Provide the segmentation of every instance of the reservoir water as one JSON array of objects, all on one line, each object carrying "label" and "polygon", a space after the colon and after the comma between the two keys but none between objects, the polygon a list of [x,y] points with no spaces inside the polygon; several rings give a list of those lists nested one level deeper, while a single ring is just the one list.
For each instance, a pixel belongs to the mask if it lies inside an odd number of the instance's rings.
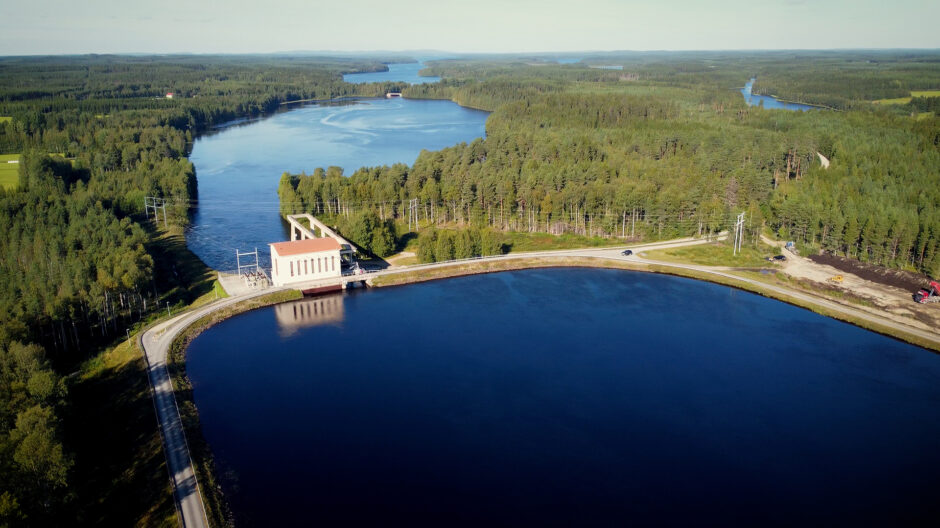
[{"label": "reservoir water", "polygon": [[749,106],[762,106],[766,109],[782,109],[796,111],[819,110],[821,107],[812,106],[798,103],[784,102],[778,101],[775,97],[752,94],[752,87],[756,79],[752,78],[741,90],[741,92]]},{"label": "reservoir water", "polygon": [[215,456],[229,500],[240,526],[358,525],[384,526],[525,525],[904,525],[940,517],[940,449],[940,356],[780,302],[721,286],[674,277],[611,270],[551,269],[490,274],[295,302],[243,314],[206,330],[189,347],[187,367],[205,436]]},{"label": "reservoir water", "polygon": [[424,63],[419,61],[414,63],[395,63],[387,64],[388,71],[382,72],[376,72],[345,74],[342,79],[346,82],[359,84],[362,83],[385,82],[406,82],[410,84],[421,84],[438,82],[441,78],[431,76],[425,77],[419,76],[417,72],[426,67]]},{"label": "reservoir water", "polygon": [[311,173],[316,167],[341,166],[348,175],[360,167],[399,163],[412,164],[422,149],[437,150],[484,136],[484,126],[488,113],[461,107],[449,101],[390,99],[353,100],[342,104],[310,105],[259,120],[223,128],[217,132],[196,138],[190,158],[196,169],[198,184],[198,201],[186,236],[188,247],[213,269],[230,270],[235,268],[235,249],[250,250],[257,247],[265,265],[268,260],[268,243],[283,240],[289,235],[279,214],[277,188],[282,172]]}]

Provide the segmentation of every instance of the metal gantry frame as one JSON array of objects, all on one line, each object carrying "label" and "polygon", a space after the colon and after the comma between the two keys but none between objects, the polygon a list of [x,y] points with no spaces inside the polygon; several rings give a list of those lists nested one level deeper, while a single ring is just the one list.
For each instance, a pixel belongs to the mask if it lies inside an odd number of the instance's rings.
[{"label": "metal gantry frame", "polygon": [[[238,249],[236,249],[236,260],[238,271],[238,275],[242,275],[242,270],[255,272],[259,271],[258,251],[256,247],[253,252],[242,252]],[[254,262],[249,264],[242,265],[240,261],[241,257],[247,257],[252,255],[254,258]]]},{"label": "metal gantry frame", "polygon": [[154,220],[157,224],[159,222],[158,209],[162,210],[163,214],[164,227],[167,228],[166,201],[164,198],[149,196],[144,197],[145,213],[148,219],[150,218],[150,210],[153,209]]}]

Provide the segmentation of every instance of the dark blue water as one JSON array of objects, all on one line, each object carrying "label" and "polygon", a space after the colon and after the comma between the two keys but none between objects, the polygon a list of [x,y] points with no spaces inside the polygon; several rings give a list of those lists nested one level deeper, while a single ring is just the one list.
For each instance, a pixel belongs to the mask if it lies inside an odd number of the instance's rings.
[{"label": "dark blue water", "polygon": [[769,96],[758,95],[752,94],[752,86],[756,79],[752,78],[741,90],[746,102],[750,106],[761,106],[766,109],[780,109],[796,111],[819,110],[821,107],[812,106],[798,103],[782,102],[773,97]]},{"label": "dark blue water", "polygon": [[396,82],[406,82],[410,84],[417,84],[432,83],[440,81],[440,77],[434,77],[430,76],[426,77],[419,76],[417,72],[426,67],[424,63],[419,61],[415,63],[395,63],[387,65],[389,71],[383,72],[376,72],[349,74],[343,75],[343,81],[351,83]]},{"label": "dark blue water", "polygon": [[298,173],[332,165],[343,167],[349,175],[360,167],[399,163],[412,164],[422,149],[437,150],[483,136],[488,113],[465,108],[448,101],[384,99],[361,100],[342,105],[311,105],[246,124],[225,128],[218,133],[200,137],[195,141],[190,159],[196,167],[198,183],[198,202],[186,237],[189,248],[213,269],[230,270],[235,268],[235,249],[248,250],[258,247],[264,264],[269,259],[268,243],[284,240],[287,232],[279,214],[277,188],[282,172]]},{"label": "dark blue water", "polygon": [[940,356],[792,306],[728,288],[687,279],[610,270],[567,269],[526,271],[484,275],[298,302],[244,314],[208,330],[191,344],[187,364],[204,433],[218,461],[233,509],[243,526],[332,525],[410,526],[500,525],[900,525],[940,518],[940,449]]}]

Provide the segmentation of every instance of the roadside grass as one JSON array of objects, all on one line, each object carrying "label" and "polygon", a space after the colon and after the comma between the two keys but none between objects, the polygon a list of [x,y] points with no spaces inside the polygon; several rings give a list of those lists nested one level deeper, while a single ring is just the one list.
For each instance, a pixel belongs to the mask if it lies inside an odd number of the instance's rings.
[{"label": "roadside grass", "polygon": [[[74,486],[74,499],[67,513],[71,518],[64,520],[63,525],[136,526],[178,526],[178,520],[148,379],[146,362],[136,344],[136,334],[148,325],[166,316],[166,310],[157,309],[143,320],[135,323],[130,327],[131,342],[124,341],[91,353],[74,374],[69,377],[70,403],[63,416],[65,433],[74,452],[75,465],[71,479],[81,486]],[[219,298],[227,296],[211,270],[189,251],[180,233],[155,234],[148,246],[154,256],[155,282],[160,291],[160,308],[168,303],[174,313],[187,308],[200,306]]]},{"label": "roadside grass", "polygon": [[70,476],[74,497],[65,524],[108,526],[144,526],[169,527],[179,525],[148,380],[146,363],[133,340],[126,341],[87,360],[71,379],[69,405],[64,416],[64,431],[74,451],[75,465]]},{"label": "roadside grass", "polygon": [[743,245],[738,255],[734,255],[732,244],[725,241],[692,246],[646,251],[642,251],[644,258],[669,262],[693,264],[709,266],[740,267],[773,267],[772,263],[768,262],[766,258],[777,254],[775,248],[762,243],[756,248],[751,245]]},{"label": "roadside grass", "polygon": [[504,245],[510,253],[515,252],[541,251],[595,247],[615,246],[627,244],[623,240],[619,239],[587,236],[571,234],[556,235],[545,233],[509,232],[500,234]]},{"label": "roadside grass", "polygon": [[369,281],[370,285],[376,287],[387,287],[469,275],[535,268],[568,267],[591,267],[633,270],[646,270],[645,265],[631,262],[587,257],[531,257],[489,261],[473,261],[440,268],[424,269],[376,277]]},{"label": "roadside grass", "polygon": [[14,190],[18,184],[19,174],[19,163],[8,163],[11,161],[19,161],[21,155],[17,154],[8,154],[4,155],[0,155],[0,188]]},{"label": "roadside grass", "polygon": [[231,526],[234,522],[222,491],[211,450],[202,433],[198,412],[193,399],[192,385],[186,374],[185,355],[189,344],[202,332],[214,324],[241,313],[258,308],[302,298],[302,292],[295,290],[287,290],[250,299],[211,313],[199,319],[182,331],[171,344],[167,360],[167,366],[171,379],[181,418],[206,510],[210,526]]},{"label": "roadside grass", "polygon": [[[629,243],[623,239],[571,234],[554,235],[547,233],[509,232],[497,232],[507,253],[603,247],[612,247],[625,245]],[[399,266],[416,264],[420,261],[408,257],[400,258],[400,253],[406,251],[416,253],[418,249],[418,235],[410,233],[407,242],[393,255],[389,256],[386,260],[395,260],[394,265]],[[460,230],[450,225],[435,228],[439,231],[449,231],[455,233]]]},{"label": "roadside grass", "polygon": [[161,305],[168,303],[174,311],[189,306],[199,306],[215,299],[214,291],[217,275],[187,248],[183,233],[169,232],[157,235],[147,246],[148,251],[154,258],[154,280],[161,292]]}]

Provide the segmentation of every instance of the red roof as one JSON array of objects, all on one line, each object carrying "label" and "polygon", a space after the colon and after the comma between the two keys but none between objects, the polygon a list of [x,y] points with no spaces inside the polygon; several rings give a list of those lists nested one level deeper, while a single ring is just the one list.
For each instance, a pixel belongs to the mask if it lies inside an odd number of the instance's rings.
[{"label": "red roof", "polygon": [[341,249],[340,244],[334,239],[330,237],[323,237],[321,238],[309,239],[268,244],[276,251],[279,256],[287,256],[299,254]]}]

